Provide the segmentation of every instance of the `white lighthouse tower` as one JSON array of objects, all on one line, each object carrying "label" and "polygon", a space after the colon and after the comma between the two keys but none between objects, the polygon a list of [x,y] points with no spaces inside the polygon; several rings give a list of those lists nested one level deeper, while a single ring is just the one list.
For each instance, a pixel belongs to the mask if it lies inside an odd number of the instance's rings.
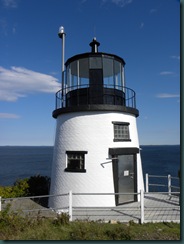
[{"label": "white lighthouse tower", "polygon": [[[56,107],[53,112],[53,116],[57,121],[53,158],[50,194],[63,196],[50,197],[49,203],[50,207],[57,209],[63,209],[68,206],[68,196],[64,196],[71,190],[73,193],[73,207],[110,207],[125,203],[139,200],[135,194],[144,188],[142,167],[136,121],[139,113],[136,107],[136,93],[131,89],[125,86],[124,70],[125,62],[122,58],[116,55],[97,51],[100,44],[95,37],[90,44],[91,48],[91,52],[83,53],[72,57],[68,59],[62,69],[63,74],[62,85],[62,89],[56,93]],[[63,28],[60,28],[60,37],[64,39],[65,35]],[[126,195],[118,193],[132,193]]]}]

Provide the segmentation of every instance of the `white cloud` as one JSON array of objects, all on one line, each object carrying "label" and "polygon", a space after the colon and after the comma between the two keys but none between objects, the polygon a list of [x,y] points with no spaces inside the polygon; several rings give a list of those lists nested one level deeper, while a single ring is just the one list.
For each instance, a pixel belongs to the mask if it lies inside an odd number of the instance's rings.
[{"label": "white cloud", "polygon": [[17,0],[1,0],[2,3],[4,7],[9,8],[17,8],[18,5]]},{"label": "white cloud", "polygon": [[162,94],[157,94],[156,97],[159,98],[178,98],[181,96],[178,94],[174,94],[164,93],[160,93]]},{"label": "white cloud", "polygon": [[57,79],[53,76],[37,72],[21,67],[11,67],[11,69],[6,69],[2,67],[0,67],[0,100],[9,101],[16,101],[18,98],[27,96],[27,94],[39,92],[48,93],[54,93],[59,90],[60,86]]},{"label": "white cloud", "polygon": [[174,73],[170,71],[164,71],[160,72],[160,75],[173,75]]},{"label": "white cloud", "polygon": [[0,119],[18,119],[21,117],[19,115],[10,113],[0,113]]}]

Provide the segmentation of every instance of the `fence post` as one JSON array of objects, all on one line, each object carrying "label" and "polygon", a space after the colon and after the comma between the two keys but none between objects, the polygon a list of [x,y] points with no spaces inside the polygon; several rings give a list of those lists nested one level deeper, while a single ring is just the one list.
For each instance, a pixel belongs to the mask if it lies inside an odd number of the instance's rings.
[{"label": "fence post", "polygon": [[171,194],[171,175],[169,173],[168,178],[168,187],[169,197]]},{"label": "fence post", "polygon": [[1,195],[0,197],[0,212],[1,210]]},{"label": "fence post", "polygon": [[147,172],[146,174],[146,191],[148,194],[149,190],[149,176]]},{"label": "fence post", "polygon": [[72,192],[70,189],[69,194],[69,221],[72,221]]},{"label": "fence post", "polygon": [[141,211],[141,218],[140,221],[142,225],[144,222],[144,191],[142,188],[140,191],[140,197]]}]

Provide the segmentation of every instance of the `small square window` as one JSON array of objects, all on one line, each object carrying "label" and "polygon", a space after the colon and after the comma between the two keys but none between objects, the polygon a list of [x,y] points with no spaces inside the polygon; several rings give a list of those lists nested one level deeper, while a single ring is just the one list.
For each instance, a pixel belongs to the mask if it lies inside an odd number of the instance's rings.
[{"label": "small square window", "polygon": [[115,143],[117,141],[131,141],[130,138],[129,127],[129,123],[123,122],[112,122],[114,125],[114,139]]},{"label": "small square window", "polygon": [[66,166],[65,171],[72,172],[86,172],[85,167],[85,154],[88,152],[84,151],[68,151],[66,152],[67,156],[67,168]]}]

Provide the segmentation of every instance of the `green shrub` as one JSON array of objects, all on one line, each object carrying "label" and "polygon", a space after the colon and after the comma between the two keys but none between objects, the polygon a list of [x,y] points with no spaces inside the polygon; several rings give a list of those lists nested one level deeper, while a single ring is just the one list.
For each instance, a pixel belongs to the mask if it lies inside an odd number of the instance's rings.
[{"label": "green shrub", "polygon": [[1,228],[0,235],[0,239],[8,239],[12,237],[10,236],[14,236],[18,234],[16,233],[22,232],[25,228],[26,225],[27,227],[27,221],[26,219],[22,217],[18,214],[14,212],[10,212],[10,204],[8,204],[5,209],[0,212],[0,230]]},{"label": "green shrub", "polygon": [[107,231],[106,229],[105,233],[111,241],[112,240],[131,240],[131,237],[130,232],[128,227],[126,227],[123,225],[115,224],[117,225],[112,225],[108,226]]},{"label": "green shrub", "polygon": [[96,223],[91,222],[87,222],[77,221],[72,224],[72,228],[69,234],[69,239],[72,240],[107,240],[104,234],[101,230],[101,226]]},{"label": "green shrub", "polygon": [[0,186],[0,196],[3,198],[13,198],[27,196],[28,190],[28,180],[27,178],[25,179],[21,179],[23,180],[18,179],[14,184],[13,186],[4,186],[6,187]]},{"label": "green shrub", "polygon": [[[50,182],[50,178],[46,176],[36,175],[35,176],[31,176],[28,180],[28,186],[29,184],[28,191],[28,196],[36,196],[49,195]],[[46,207],[48,206],[48,197],[40,197],[42,198],[37,198],[33,199],[34,201],[43,206]]]},{"label": "green shrub", "polygon": [[28,178],[24,178],[26,179],[19,179],[15,182],[13,187],[13,191],[17,198],[18,197],[23,197],[28,195],[29,184],[28,183]]},{"label": "green shrub", "polygon": [[53,224],[57,226],[64,225],[68,225],[69,223],[69,217],[68,213],[60,213],[62,214],[58,214],[56,219],[53,220]]},{"label": "green shrub", "polygon": [[13,191],[13,187],[9,186],[5,187],[0,186],[0,196],[3,198],[9,198],[14,197],[12,191]]},{"label": "green shrub", "polygon": [[[48,195],[49,193],[50,182],[50,178],[46,176],[36,175],[37,176],[32,176],[29,178],[22,179],[18,179],[14,184],[13,186],[0,186],[0,196],[3,198],[12,198],[30,196],[35,196]],[[40,201],[44,201],[46,206],[48,204],[46,204],[48,200],[47,199],[43,199]]]},{"label": "green shrub", "polygon": [[72,229],[70,232],[70,239],[73,240],[131,240],[131,236],[129,232],[129,228],[127,226],[120,224],[115,224],[115,225],[104,223],[90,222],[86,222],[78,221],[73,223],[72,224]]},{"label": "green shrub", "polygon": [[67,214],[61,215],[55,220],[48,218],[42,218],[38,214],[37,218],[33,218],[29,217],[24,218],[17,214],[10,212],[10,206],[8,205],[5,210],[0,212],[0,239],[3,240],[180,240],[180,224],[172,223],[150,223],[141,225],[139,224],[128,225],[120,223],[119,224],[101,223],[97,222],[81,221],[68,222],[68,218]]},{"label": "green shrub", "polygon": [[33,196],[48,195],[49,193],[50,182],[50,178],[46,176],[36,175],[35,176],[31,176],[28,180],[28,186],[29,184],[28,191],[29,196]]}]

